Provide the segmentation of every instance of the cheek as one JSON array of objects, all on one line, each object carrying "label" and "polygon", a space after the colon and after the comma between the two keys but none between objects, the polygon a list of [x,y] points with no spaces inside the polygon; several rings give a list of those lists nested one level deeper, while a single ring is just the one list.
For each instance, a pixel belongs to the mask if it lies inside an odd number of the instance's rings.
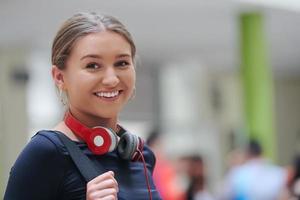
[{"label": "cheek", "polygon": [[132,84],[134,88],[135,87],[136,79],[136,73],[134,69],[133,69],[131,74],[130,76],[131,82],[131,86]]},{"label": "cheek", "polygon": [[[89,87],[91,84],[91,80],[85,77],[81,74],[74,74],[66,81],[67,85],[67,90],[69,94],[70,98],[77,98],[79,97],[88,92],[89,92]],[[83,96],[87,96],[85,95],[83,95]]]},{"label": "cheek", "polygon": [[125,93],[127,97],[125,97],[129,100],[131,97],[133,95],[136,81],[136,77],[134,69],[133,71],[129,72],[131,73],[126,73],[126,76],[124,73],[123,79],[123,83],[125,83],[127,89],[126,93]]},{"label": "cheek", "polygon": [[136,78],[135,73],[132,73],[128,78],[128,87],[130,91],[131,94],[135,88],[136,80]]},{"label": "cheek", "polygon": [[132,83],[130,83],[134,86],[132,87],[135,87],[136,81],[136,77],[135,72],[132,78]]}]

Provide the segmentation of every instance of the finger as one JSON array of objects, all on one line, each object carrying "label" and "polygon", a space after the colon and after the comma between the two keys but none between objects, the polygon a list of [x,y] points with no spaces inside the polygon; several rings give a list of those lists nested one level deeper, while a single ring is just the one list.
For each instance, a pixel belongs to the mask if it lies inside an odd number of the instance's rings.
[{"label": "finger", "polygon": [[89,184],[98,183],[106,179],[113,178],[114,176],[114,172],[110,171],[109,171],[107,172],[106,172],[100,175],[93,179],[89,182],[87,183]]},{"label": "finger", "polygon": [[115,197],[117,197],[117,190],[114,188],[107,188],[109,189],[104,189],[102,190],[96,191],[89,195],[90,198],[93,199],[98,198],[102,198],[113,195]]},{"label": "finger", "polygon": [[98,185],[104,185],[101,187],[105,188],[109,188],[110,187],[118,189],[118,181],[117,183],[116,179],[112,178],[113,179],[108,179],[102,182],[97,184]]},{"label": "finger", "polygon": [[99,200],[117,200],[117,197],[112,195],[107,196],[102,198],[96,199]]},{"label": "finger", "polygon": [[119,191],[118,185],[117,181],[113,178],[112,179],[108,179],[98,183],[94,183],[87,185],[87,192],[88,194],[98,191],[109,188],[115,188],[117,192],[118,191]]},{"label": "finger", "polygon": [[96,184],[93,185],[93,188],[97,190],[99,190],[109,188],[117,188],[118,186],[117,181],[114,179],[109,179],[105,180]]}]

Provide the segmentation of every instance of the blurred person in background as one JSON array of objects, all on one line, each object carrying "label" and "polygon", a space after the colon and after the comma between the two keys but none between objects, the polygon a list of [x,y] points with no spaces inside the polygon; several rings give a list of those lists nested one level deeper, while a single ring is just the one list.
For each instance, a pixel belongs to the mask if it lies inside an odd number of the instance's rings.
[{"label": "blurred person in background", "polygon": [[247,150],[247,159],[245,163],[235,167],[231,169],[226,177],[223,185],[222,192],[220,199],[225,200],[276,200],[280,199],[285,184],[286,176],[285,170],[281,167],[275,165],[271,163],[265,158],[263,156],[263,150],[260,144],[255,140],[251,140],[248,145]]},{"label": "blurred person in background", "polygon": [[226,158],[227,163],[226,161],[227,166],[226,164],[227,169],[231,169],[238,166],[243,165],[241,164],[245,163],[246,159],[246,154],[244,150],[244,149],[237,148],[229,152]]},{"label": "blurred person in background", "polygon": [[213,196],[211,194],[208,190],[207,187],[206,174],[205,165],[203,159],[200,155],[196,154],[195,155],[191,155],[183,157],[181,160],[186,163],[186,171],[188,178],[188,187],[186,191],[186,199],[189,200],[214,200]]},{"label": "blurred person in background", "polygon": [[153,174],[153,177],[155,185],[163,200],[185,200],[184,192],[179,181],[178,172],[172,161],[167,158],[163,149],[163,145],[160,131],[157,129],[152,131],[149,135],[147,139],[147,143],[149,146],[153,151],[156,157],[156,162]]},{"label": "blurred person in background", "polygon": [[[63,102],[67,107],[64,120],[60,121],[53,129],[39,131],[31,140],[20,154],[11,171],[4,198],[6,200],[101,200],[114,200],[118,199],[137,200],[151,199],[156,200],[161,199],[153,183],[152,174],[155,163],[155,156],[148,146],[143,143],[142,139],[128,132],[118,124],[118,117],[121,110],[134,95],[136,74],[135,69],[135,58],[136,48],[130,34],[122,23],[113,17],[94,13],[78,13],[67,20],[60,28],[54,40],[52,48],[52,76],[59,91],[66,94],[67,101],[61,96]],[[86,180],[77,168],[61,140],[62,136],[79,150],[84,158],[89,159],[96,169],[105,169],[90,181]]]}]

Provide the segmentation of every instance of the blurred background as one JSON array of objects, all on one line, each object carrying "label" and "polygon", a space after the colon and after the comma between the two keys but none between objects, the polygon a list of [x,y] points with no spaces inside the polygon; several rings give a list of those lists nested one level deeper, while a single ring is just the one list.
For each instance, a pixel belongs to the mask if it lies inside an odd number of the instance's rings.
[{"label": "blurred background", "polygon": [[50,129],[61,119],[64,108],[61,104],[50,75],[51,63],[51,44],[56,32],[63,21],[78,11],[95,11],[109,14],[117,17],[126,25],[135,40],[138,52],[137,73],[137,95],[121,113],[120,120],[129,130],[147,139],[154,131],[160,136],[160,149],[173,167],[178,178],[178,185],[184,192],[188,187],[188,179],[186,163],[187,157],[196,160],[192,155],[200,155],[206,167],[207,187],[212,195],[217,194],[225,175],[232,164],[229,157],[233,151],[243,149],[251,137],[260,142],[264,150],[264,156],[277,165],[285,167],[290,165],[294,156],[300,149],[300,36],[300,2],[296,0],[194,0],[151,1],[141,0],[122,1],[86,0],[61,1],[29,0],[23,2],[12,0],[0,0],[0,194],[3,194],[10,170],[17,156],[35,132],[41,129]]}]

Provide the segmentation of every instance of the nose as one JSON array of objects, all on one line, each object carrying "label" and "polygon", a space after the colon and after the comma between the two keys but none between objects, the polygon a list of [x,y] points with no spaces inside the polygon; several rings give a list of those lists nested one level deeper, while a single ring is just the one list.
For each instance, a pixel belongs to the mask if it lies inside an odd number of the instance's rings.
[{"label": "nose", "polygon": [[113,67],[109,67],[105,70],[103,80],[102,79],[102,84],[109,87],[113,87],[117,85],[120,81],[114,68]]}]

